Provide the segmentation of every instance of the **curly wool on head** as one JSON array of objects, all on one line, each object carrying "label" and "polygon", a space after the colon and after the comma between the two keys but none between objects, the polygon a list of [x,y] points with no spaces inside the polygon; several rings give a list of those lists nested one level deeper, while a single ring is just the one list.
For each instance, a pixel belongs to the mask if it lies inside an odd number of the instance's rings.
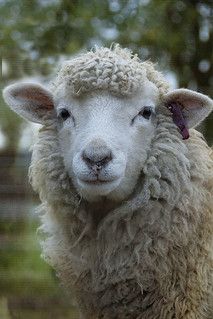
[{"label": "curly wool on head", "polygon": [[58,73],[57,77],[53,83],[53,86],[58,93],[63,88],[72,92],[73,96],[79,96],[84,93],[99,89],[100,90],[107,90],[113,94],[125,96],[132,95],[139,89],[146,78],[155,84],[159,90],[168,91],[169,86],[159,71],[155,71],[153,63],[149,62],[141,62],[137,55],[133,55],[129,49],[123,49],[117,44],[113,49],[103,48],[98,48],[86,53],[84,53],[71,60],[64,63]]}]

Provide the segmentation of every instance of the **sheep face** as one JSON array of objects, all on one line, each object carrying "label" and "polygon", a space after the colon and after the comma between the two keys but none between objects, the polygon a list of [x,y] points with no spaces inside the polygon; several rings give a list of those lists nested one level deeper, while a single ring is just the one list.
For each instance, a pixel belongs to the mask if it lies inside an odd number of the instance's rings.
[{"label": "sheep face", "polygon": [[111,199],[116,200],[121,200],[128,196],[132,191],[142,170],[152,138],[154,134],[155,124],[155,109],[158,99],[158,91],[153,83],[147,82],[146,87],[133,97],[117,97],[103,91],[98,91],[76,98],[69,96],[55,98],[55,104],[57,115],[59,140],[64,160],[65,167],[77,190],[83,197],[90,201],[96,201],[102,196],[106,196]]},{"label": "sheep face", "polygon": [[[168,120],[177,124],[177,128],[181,130],[184,118],[184,128],[188,129],[197,125],[212,111],[212,100],[205,95],[185,89],[168,90],[169,85],[150,63],[141,63],[137,57],[118,47],[113,50],[103,48],[93,52],[89,52],[65,63],[55,80],[51,91],[38,84],[28,83],[21,83],[13,84],[4,89],[3,96],[8,105],[18,114],[28,120],[40,123],[48,130],[42,132],[49,134],[48,127],[51,126],[51,130],[54,134],[57,152],[59,143],[59,154],[63,156],[62,170],[65,169],[78,193],[89,201],[97,201],[103,196],[116,201],[124,200],[132,193],[143,170],[144,164],[151,149],[150,145],[155,133],[155,126],[160,126],[162,122],[156,120],[155,112],[160,113],[162,108],[156,108],[159,104],[166,107],[178,104],[179,110],[167,112]],[[38,181],[39,187],[43,182]],[[44,182],[48,184],[47,177]]]}]

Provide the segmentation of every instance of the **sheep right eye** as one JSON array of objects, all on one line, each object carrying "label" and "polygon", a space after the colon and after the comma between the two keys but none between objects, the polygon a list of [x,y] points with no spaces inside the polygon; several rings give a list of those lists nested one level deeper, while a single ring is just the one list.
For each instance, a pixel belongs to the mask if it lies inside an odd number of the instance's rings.
[{"label": "sheep right eye", "polygon": [[144,117],[144,118],[148,120],[151,116],[152,114],[152,108],[148,106],[145,106],[142,111],[139,112],[139,115]]},{"label": "sheep right eye", "polygon": [[71,116],[71,115],[67,109],[64,108],[60,110],[59,117],[64,121]]}]

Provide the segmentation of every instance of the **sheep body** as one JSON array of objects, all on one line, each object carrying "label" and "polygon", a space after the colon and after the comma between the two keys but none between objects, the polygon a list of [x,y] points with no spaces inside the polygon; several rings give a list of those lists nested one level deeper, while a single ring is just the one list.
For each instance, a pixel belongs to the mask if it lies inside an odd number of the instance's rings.
[{"label": "sheep body", "polygon": [[160,100],[156,117],[157,125],[143,169],[131,194],[121,202],[103,198],[97,203],[89,202],[80,197],[65,169],[59,143],[57,121],[46,115],[45,126],[40,130],[37,143],[33,147],[32,162],[30,168],[30,179],[34,188],[40,195],[42,203],[39,209],[41,215],[42,225],[39,230],[47,235],[42,244],[43,256],[56,270],[64,285],[74,294],[83,318],[121,319],[126,318],[137,319],[210,319],[213,315],[213,263],[212,248],[213,206],[213,161],[212,150],[208,147],[201,134],[194,129],[190,130],[190,139],[186,141],[182,140],[176,126],[172,121],[170,112],[163,102],[163,97],[169,90],[169,86],[160,73],[156,71],[151,63],[141,63],[126,50],[117,47],[113,50],[101,49],[90,52],[64,64],[53,85],[57,96],[71,94],[77,97],[92,91],[108,91],[112,94],[126,96],[136,94],[145,79],[153,83],[159,91]]}]

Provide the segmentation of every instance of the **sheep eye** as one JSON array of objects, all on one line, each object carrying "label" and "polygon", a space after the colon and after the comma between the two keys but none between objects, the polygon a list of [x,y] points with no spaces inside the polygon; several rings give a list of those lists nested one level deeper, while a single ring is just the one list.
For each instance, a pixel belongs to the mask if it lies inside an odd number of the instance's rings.
[{"label": "sheep eye", "polygon": [[59,117],[64,121],[71,116],[69,112],[69,111],[64,108],[60,110]]},{"label": "sheep eye", "polygon": [[145,119],[149,119],[152,113],[152,108],[148,106],[145,106],[139,113],[139,115],[144,117]]}]

